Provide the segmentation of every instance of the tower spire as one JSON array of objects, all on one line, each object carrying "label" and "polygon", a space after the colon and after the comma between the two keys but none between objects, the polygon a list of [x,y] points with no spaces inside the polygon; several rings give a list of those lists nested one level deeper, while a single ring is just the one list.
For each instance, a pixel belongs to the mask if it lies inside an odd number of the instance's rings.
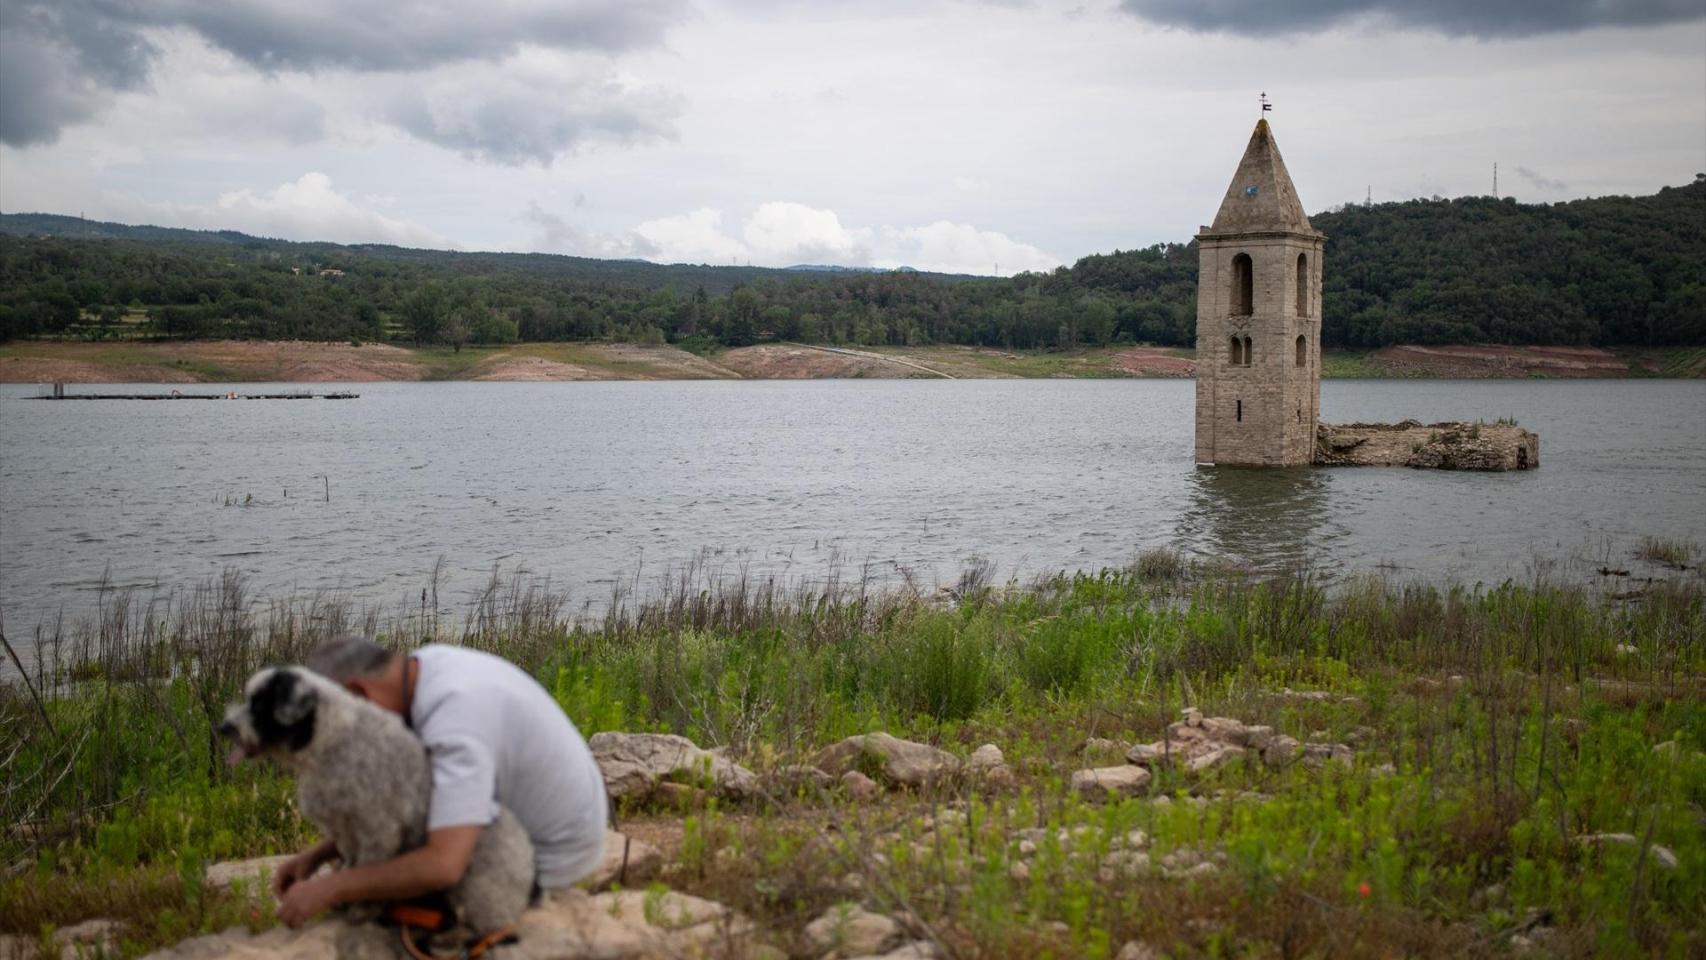
[{"label": "tower spire", "polygon": [[1245,152],[1208,233],[1285,232],[1316,234],[1299,200],[1265,116],[1258,120]]}]

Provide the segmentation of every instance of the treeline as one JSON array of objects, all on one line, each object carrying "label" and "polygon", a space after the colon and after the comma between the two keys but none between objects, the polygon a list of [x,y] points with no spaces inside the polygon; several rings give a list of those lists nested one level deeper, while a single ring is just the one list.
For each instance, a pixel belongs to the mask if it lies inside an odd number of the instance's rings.
[{"label": "treeline", "polygon": [[[531,254],[462,253],[268,240],[236,234],[103,224],[46,215],[0,215],[0,339],[35,336],[405,340],[421,343],[604,340],[738,346],[773,339],[868,345],[966,344],[1015,348],[1051,348],[1127,341],[1189,346],[1194,340],[1197,255],[1193,242],[1085,257],[1069,268],[999,280],[919,273],[667,265]],[[1345,207],[1312,218],[1328,236],[1323,341],[1332,346],[1467,342],[1581,345],[1706,343],[1706,177],[1644,197],[1608,197],[1543,206],[1482,197]]]}]

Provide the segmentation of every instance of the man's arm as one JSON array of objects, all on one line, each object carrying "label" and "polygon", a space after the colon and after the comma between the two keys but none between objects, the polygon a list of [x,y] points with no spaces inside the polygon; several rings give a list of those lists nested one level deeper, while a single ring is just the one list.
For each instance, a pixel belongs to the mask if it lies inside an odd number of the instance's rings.
[{"label": "man's arm", "polygon": [[275,897],[282,897],[291,886],[314,875],[320,866],[339,857],[339,852],[334,842],[329,839],[325,839],[298,854],[281,865],[272,877],[272,887]]},{"label": "man's arm", "polygon": [[466,825],[443,828],[429,832],[425,845],[389,860],[349,868],[296,883],[284,892],[279,909],[279,920],[296,928],[326,909],[356,902],[404,900],[450,888],[462,880],[484,826]]}]

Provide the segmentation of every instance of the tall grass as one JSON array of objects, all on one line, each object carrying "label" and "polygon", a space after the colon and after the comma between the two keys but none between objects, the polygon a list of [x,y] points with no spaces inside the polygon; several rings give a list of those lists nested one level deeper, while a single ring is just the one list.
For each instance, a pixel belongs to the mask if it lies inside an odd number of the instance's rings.
[{"label": "tall grass", "polygon": [[[977,567],[946,591],[875,587],[866,570],[812,581],[760,579],[692,563],[650,585],[622,581],[600,610],[576,609],[546,581],[497,574],[457,617],[443,615],[431,583],[418,609],[361,610],[333,594],[256,605],[242,577],[228,574],[161,601],[114,589],[88,621],[46,624],[32,639],[38,655],[28,675],[0,684],[0,819],[6,826],[0,869],[86,885],[92,876],[286,849],[306,839],[281,778],[262,769],[225,769],[212,732],[223,706],[260,664],[298,661],[319,642],[345,631],[369,632],[402,649],[428,640],[465,644],[510,658],[539,679],[582,729],[673,730],[758,765],[804,755],[836,738],[879,728],[961,749],[995,738],[1025,776],[1026,815],[1005,808],[989,816],[1054,826],[1130,820],[1063,801],[1061,783],[1086,735],[1153,738],[1187,702],[1296,733],[1354,739],[1369,765],[1389,763],[1396,777],[1377,787],[1333,776],[1241,766],[1226,785],[1276,798],[1263,812],[1144,813],[1146,829],[1241,856],[1252,891],[1286,876],[1319,899],[1326,884],[1364,875],[1410,914],[1438,919],[1468,913],[1471,894],[1493,883],[1513,892],[1502,906],[1560,904],[1614,944],[1667,943],[1677,918],[1706,896],[1706,880],[1641,872],[1647,913],[1623,917],[1634,861],[1584,860],[1574,836],[1594,829],[1652,833],[1701,868],[1706,842],[1686,841],[1706,792],[1649,748],[1669,740],[1691,758],[1706,740],[1706,588],[1698,571],[1649,584],[1639,598],[1547,577],[1481,589],[1361,578],[1330,586],[1304,573],[1258,577],[1147,553],[1130,567],[997,586]],[[987,877],[1012,915],[1129,930],[1130,889],[1095,892],[1062,875],[1048,889]],[[693,883],[785,924],[799,911],[724,864],[697,864]],[[744,828],[743,842],[835,853],[768,822]],[[925,870],[885,882],[914,884],[908,896],[964,921],[965,902],[942,903]],[[1157,791],[1198,790],[1201,784],[1163,771]],[[30,908],[70,920],[78,910],[37,897]],[[1328,690],[1328,698],[1287,700],[1284,688]],[[0,909],[0,928],[25,917]]]}]

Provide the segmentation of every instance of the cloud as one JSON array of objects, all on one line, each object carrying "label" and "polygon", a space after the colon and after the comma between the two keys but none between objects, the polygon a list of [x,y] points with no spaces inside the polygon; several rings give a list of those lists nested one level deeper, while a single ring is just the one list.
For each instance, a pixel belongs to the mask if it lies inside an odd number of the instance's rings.
[{"label": "cloud", "polygon": [[258,235],[297,240],[349,243],[383,243],[417,247],[442,248],[453,246],[445,237],[419,224],[392,218],[361,206],[335,190],[328,175],[312,171],[263,195],[245,189],[222,194],[214,208],[183,212],[181,217],[215,229],[232,229]]},{"label": "cloud", "polygon": [[508,165],[534,162],[547,167],[556,157],[596,140],[625,143],[674,137],[673,121],[681,111],[681,99],[664,91],[630,86],[608,69],[591,68],[541,54],[521,55],[499,66],[471,65],[442,69],[425,85],[413,84],[393,97],[384,118],[415,137],[459,152],[472,159]]},{"label": "cloud", "polygon": [[1559,192],[1568,189],[1567,184],[1560,180],[1546,177],[1531,169],[1523,166],[1516,166],[1515,172],[1534,186],[1542,191]]},{"label": "cloud", "polygon": [[886,252],[873,263],[885,267],[906,266],[936,272],[1010,275],[1018,272],[1051,270],[1061,265],[1059,259],[1033,246],[1016,241],[1004,234],[943,220],[925,226],[884,230]]},{"label": "cloud", "polygon": [[865,264],[870,259],[864,243],[870,231],[851,231],[843,227],[835,211],[810,207],[799,203],[771,201],[761,204],[747,221],[743,231],[744,240],[755,262],[780,265],[799,264]]},{"label": "cloud", "polygon": [[1318,32],[1346,24],[1359,23],[1434,31],[1447,35],[1483,38],[1513,38],[1607,27],[1650,26],[1699,18],[1703,12],[1698,0],[1480,0],[1315,0],[1307,3],[1266,0],[1120,0],[1122,10],[1159,25],[1203,32],[1223,32],[1253,37]]},{"label": "cloud", "polygon": [[[662,253],[656,244],[637,233],[621,236],[588,231],[574,225],[560,215],[546,210],[536,201],[531,201],[519,218],[539,229],[530,246],[531,250],[601,258],[653,258]],[[577,194],[574,204],[577,208],[584,205],[584,196]]]},{"label": "cloud", "polygon": [[723,233],[721,210],[703,208],[688,214],[651,220],[639,224],[634,231],[655,247],[657,259],[663,262],[680,262],[722,264],[744,262],[752,257],[749,249],[738,240]]},{"label": "cloud", "polygon": [[792,202],[773,201],[760,204],[745,222],[738,238],[723,230],[723,212],[708,207],[685,215],[648,221],[635,228],[635,233],[651,243],[656,252],[642,255],[665,262],[736,263],[770,266],[813,264],[884,268],[907,267],[937,272],[1009,275],[1026,270],[1045,271],[1061,265],[1059,258],[1000,233],[942,220],[925,226],[865,228],[844,226],[836,212]]},{"label": "cloud", "polygon": [[101,0],[8,0],[0,5],[0,142],[15,146],[52,142],[64,126],[87,120],[110,103],[112,94],[145,86],[160,52],[151,35],[163,31],[188,31],[252,67],[268,72],[340,69],[358,72],[423,71],[453,63],[503,61],[527,47],[612,54],[660,44],[666,30],[686,13],[685,0],[518,0],[476,5],[454,0],[292,0],[283,3],[264,0],[152,0],[142,3]]}]

